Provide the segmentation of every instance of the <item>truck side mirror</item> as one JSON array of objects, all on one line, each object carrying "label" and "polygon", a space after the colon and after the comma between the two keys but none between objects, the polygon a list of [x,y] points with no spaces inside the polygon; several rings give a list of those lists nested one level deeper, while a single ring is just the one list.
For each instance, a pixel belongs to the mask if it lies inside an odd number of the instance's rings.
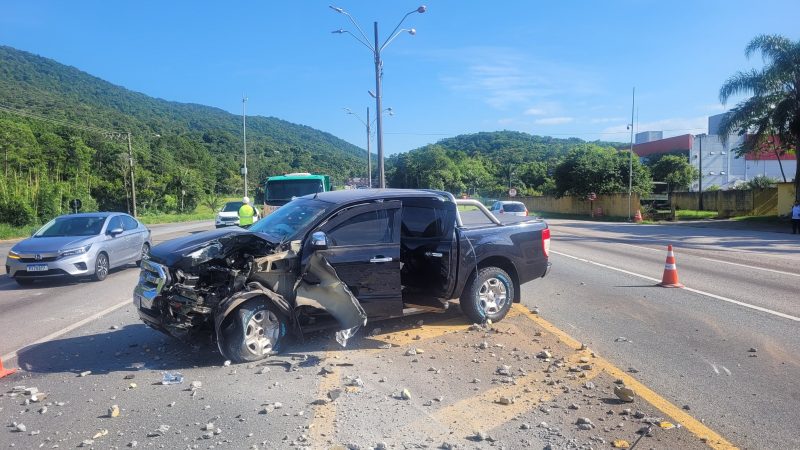
[{"label": "truck side mirror", "polygon": [[321,231],[316,232],[312,233],[311,240],[311,245],[312,249],[317,250],[324,250],[328,248],[328,242],[327,235]]}]

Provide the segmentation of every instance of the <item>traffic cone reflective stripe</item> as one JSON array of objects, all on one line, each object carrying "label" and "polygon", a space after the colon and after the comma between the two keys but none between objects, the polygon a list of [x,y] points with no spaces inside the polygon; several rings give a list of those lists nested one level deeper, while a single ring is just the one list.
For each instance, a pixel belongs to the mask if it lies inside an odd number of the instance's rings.
[{"label": "traffic cone reflective stripe", "polygon": [[685,286],[679,282],[675,258],[672,245],[668,245],[668,250],[662,281],[657,285],[663,287],[681,288]]},{"label": "traffic cone reflective stripe", "polygon": [[0,378],[2,378],[8,375],[15,373],[18,369],[14,368],[15,369],[6,369],[4,368],[2,363],[2,359],[0,359]]}]

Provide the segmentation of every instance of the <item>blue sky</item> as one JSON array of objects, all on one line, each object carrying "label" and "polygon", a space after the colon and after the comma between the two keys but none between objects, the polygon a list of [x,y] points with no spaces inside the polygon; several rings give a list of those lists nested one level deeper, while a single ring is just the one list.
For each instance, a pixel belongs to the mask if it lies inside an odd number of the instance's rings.
[{"label": "blue sky", "polygon": [[[718,87],[735,71],[761,65],[759,56],[748,61],[742,52],[749,39],[760,33],[774,33],[800,40],[800,2],[790,1],[515,1],[429,0],[427,13],[410,15],[403,26],[417,29],[416,36],[401,35],[384,50],[384,107],[392,107],[396,114],[384,120],[386,153],[405,151],[457,134],[508,129],[543,135],[628,142],[625,126],[630,120],[632,86],[637,86],[638,130],[665,130],[665,136],[705,132],[706,116],[724,111],[718,101]],[[169,100],[206,104],[240,114],[242,92],[248,95],[248,114],[273,116],[318,128],[365,147],[365,127],[342,111],[345,106],[364,116],[368,105],[374,115],[374,102],[366,91],[374,89],[374,68],[370,51],[348,35],[330,34],[333,29],[343,28],[357,33],[346,17],[327,8],[332,3],[350,12],[371,39],[373,22],[378,20],[383,40],[404,14],[420,5],[409,1],[148,1],[1,1],[0,6],[0,43],[54,59],[133,90]]]}]

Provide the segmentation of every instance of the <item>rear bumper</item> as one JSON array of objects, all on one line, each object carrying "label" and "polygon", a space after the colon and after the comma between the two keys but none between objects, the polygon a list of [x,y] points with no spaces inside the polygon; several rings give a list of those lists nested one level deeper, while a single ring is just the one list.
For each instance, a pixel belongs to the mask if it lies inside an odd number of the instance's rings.
[{"label": "rear bumper", "polygon": [[543,278],[548,275],[551,269],[552,265],[553,264],[548,261],[544,272],[541,277],[542,278]]}]

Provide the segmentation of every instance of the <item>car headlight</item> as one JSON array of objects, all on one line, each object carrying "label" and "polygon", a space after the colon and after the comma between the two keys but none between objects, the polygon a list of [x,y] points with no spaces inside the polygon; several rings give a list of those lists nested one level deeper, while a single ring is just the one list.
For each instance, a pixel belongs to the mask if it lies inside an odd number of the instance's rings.
[{"label": "car headlight", "polygon": [[60,252],[60,257],[70,256],[82,254],[86,253],[91,248],[91,244],[87,244],[87,245],[70,249],[64,250]]},{"label": "car headlight", "polygon": [[7,257],[11,259],[20,259],[20,255],[12,250],[10,250]]}]

